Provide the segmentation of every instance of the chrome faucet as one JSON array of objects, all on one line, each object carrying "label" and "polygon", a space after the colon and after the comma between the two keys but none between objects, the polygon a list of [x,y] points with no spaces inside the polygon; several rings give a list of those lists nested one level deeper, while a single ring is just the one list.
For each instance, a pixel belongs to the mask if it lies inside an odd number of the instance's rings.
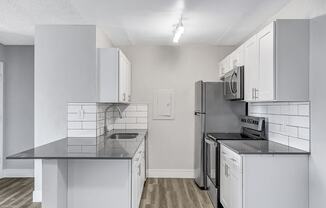
[{"label": "chrome faucet", "polygon": [[110,108],[114,108],[118,110],[119,114],[119,117],[122,118],[122,113],[118,105],[119,104],[114,104],[109,106],[105,109],[104,114],[105,112],[104,117],[104,135],[106,135],[108,130],[107,127],[107,113]]}]

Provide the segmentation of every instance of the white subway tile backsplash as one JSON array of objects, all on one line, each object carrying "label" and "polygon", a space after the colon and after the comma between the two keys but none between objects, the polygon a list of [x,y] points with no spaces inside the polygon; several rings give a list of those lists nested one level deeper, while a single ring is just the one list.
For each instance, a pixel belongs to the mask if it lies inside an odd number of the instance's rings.
[{"label": "white subway tile backsplash", "polygon": [[137,104],[137,111],[143,111],[147,112],[148,110],[148,106],[144,104]]},{"label": "white subway tile backsplash", "polygon": [[[105,113],[104,113],[108,106],[113,104],[95,103],[68,103],[68,137],[94,137],[99,136],[104,134]],[[113,129],[147,129],[147,112],[148,108],[146,104],[131,104],[126,107],[122,106],[121,105],[122,117],[121,119],[119,112],[114,108],[109,108],[107,112],[107,130],[109,131]]]},{"label": "white subway tile backsplash", "polygon": [[252,113],[257,113],[262,114],[263,113],[267,113],[267,106],[261,105],[263,106],[253,105],[250,111]]},{"label": "white subway tile backsplash", "polygon": [[68,129],[81,129],[82,127],[82,122],[68,122]]},{"label": "white subway tile backsplash", "polygon": [[298,137],[302,139],[310,140],[310,129],[308,128],[298,128]]},{"label": "white subway tile backsplash", "polygon": [[138,117],[137,119],[137,123],[146,123],[147,125],[147,118],[143,117]]},{"label": "white subway tile backsplash", "polygon": [[287,133],[288,136],[294,137],[298,137],[298,127],[288,126],[286,126],[286,131],[282,132],[285,134]]},{"label": "white subway tile backsplash", "polygon": [[249,115],[256,116],[265,117],[268,132],[268,136],[269,140],[277,142],[304,150],[309,151],[310,147],[310,102],[270,102],[268,103],[249,103],[248,109]]},{"label": "white subway tile backsplash", "polygon": [[126,129],[147,129],[147,124],[143,123],[145,124],[126,124]]},{"label": "white subway tile backsplash", "polygon": [[83,109],[85,113],[96,113],[97,112],[97,108],[95,103],[94,105],[83,105],[82,108]]},{"label": "white subway tile backsplash", "polygon": [[308,116],[309,116],[310,112],[310,108],[309,105],[305,104],[307,105],[298,105],[298,109],[299,113],[298,111],[299,114],[297,115]]},{"label": "white subway tile backsplash", "polygon": [[300,139],[292,137],[289,137],[289,146],[300,149],[307,151],[310,151],[310,142],[307,140]]},{"label": "white subway tile backsplash", "polygon": [[75,113],[68,113],[68,121],[96,121],[96,114],[94,113],[87,113],[83,114]]},{"label": "white subway tile backsplash", "polygon": [[281,125],[279,124],[275,124],[271,123],[269,126],[269,131],[272,132],[277,133],[281,133]]},{"label": "white subway tile backsplash", "polygon": [[268,114],[275,114],[280,115],[281,113],[281,106],[275,105],[271,105],[269,106],[268,107],[268,112],[267,110]]},{"label": "white subway tile backsplash", "polygon": [[96,122],[82,122],[82,129],[96,129],[97,127],[97,126]]},{"label": "white subway tile backsplash", "polygon": [[79,130],[68,129],[68,136],[71,137],[96,137],[96,129],[90,130],[83,129]]},{"label": "white subway tile backsplash", "polygon": [[113,129],[125,129],[126,128],[126,124],[124,123],[114,123],[113,125]]},{"label": "white subway tile backsplash", "polygon": [[137,106],[135,105],[129,105],[125,110],[126,112],[131,111],[137,111]]},{"label": "white subway tile backsplash", "polygon": [[68,113],[75,113],[79,112],[82,108],[82,106],[80,105],[70,105],[69,103],[68,108]]},{"label": "white subway tile backsplash", "polygon": [[303,127],[309,128],[310,123],[309,118],[310,117],[298,116],[289,116],[288,119],[288,125],[292,126]]},{"label": "white subway tile backsplash", "polygon": [[136,111],[138,112],[126,112],[125,116],[128,117],[147,117],[147,112],[140,112]]},{"label": "white subway tile backsplash", "polygon": [[280,143],[285,145],[289,145],[289,141],[288,136],[286,136],[284,135],[271,132],[269,132],[269,140]]}]

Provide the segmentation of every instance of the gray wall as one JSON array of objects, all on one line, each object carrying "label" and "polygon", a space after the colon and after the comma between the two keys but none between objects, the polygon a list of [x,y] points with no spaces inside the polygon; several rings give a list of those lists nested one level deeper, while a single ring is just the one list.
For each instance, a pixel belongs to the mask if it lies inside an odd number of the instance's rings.
[{"label": "gray wall", "polygon": [[0,44],[0,61],[4,61],[4,57],[5,55],[4,56],[5,51],[4,53],[5,49],[4,45]]},{"label": "gray wall", "polygon": [[[5,156],[19,152],[34,147],[34,46],[5,46],[4,87],[4,154]],[[6,160],[4,164],[4,168],[9,169],[33,169],[33,161],[13,160]]]},{"label": "gray wall", "polygon": [[[91,102],[96,100],[96,27],[94,26],[43,25],[36,27],[35,34],[35,130],[35,147],[44,144],[63,138],[67,136],[67,102]],[[34,198],[35,202],[41,200],[41,183],[42,175],[41,162],[36,160],[35,167],[35,189],[34,196],[39,196],[38,198]]]},{"label": "gray wall", "polygon": [[[232,47],[227,47],[205,46],[184,46],[180,47],[166,46],[144,46],[121,47],[131,61],[132,65],[132,101],[138,103],[149,103],[149,142],[148,146],[149,154],[149,167],[150,171],[170,170],[182,173],[193,173],[194,165],[194,119],[193,115],[194,107],[194,97],[195,81],[199,80],[214,81],[218,80],[218,62],[234,48]],[[155,89],[175,89],[175,120],[152,120],[153,105],[152,106],[154,94]]]},{"label": "gray wall", "polygon": [[326,116],[326,84],[325,80],[326,74],[325,62],[326,52],[326,15],[311,20],[311,26],[310,59],[310,89],[311,111],[311,146],[310,169],[310,208],[318,208],[325,207],[326,201],[326,164],[325,162],[326,154],[325,120]]}]

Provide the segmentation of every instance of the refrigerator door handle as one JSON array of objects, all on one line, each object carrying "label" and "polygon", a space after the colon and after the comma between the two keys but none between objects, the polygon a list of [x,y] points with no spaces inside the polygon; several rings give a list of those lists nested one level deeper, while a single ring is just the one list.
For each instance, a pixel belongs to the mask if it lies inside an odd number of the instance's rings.
[{"label": "refrigerator door handle", "polygon": [[199,112],[195,112],[194,115],[205,115],[205,113]]}]

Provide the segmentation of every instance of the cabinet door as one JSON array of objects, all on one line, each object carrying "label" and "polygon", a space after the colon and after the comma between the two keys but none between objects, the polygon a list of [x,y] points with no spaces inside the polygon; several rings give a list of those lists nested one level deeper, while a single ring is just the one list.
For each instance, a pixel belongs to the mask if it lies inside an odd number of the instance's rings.
[{"label": "cabinet door", "polygon": [[127,60],[123,53],[120,50],[119,55],[119,102],[126,102],[127,100],[127,91],[126,93],[127,85],[126,79],[127,73]]},{"label": "cabinet door", "polygon": [[256,94],[257,100],[262,101],[267,101],[274,100],[274,92],[275,92],[274,88],[275,84],[274,79],[275,81],[274,56],[274,22],[265,28],[257,34],[258,47],[259,67],[259,85],[258,90]]},{"label": "cabinet door", "polygon": [[138,174],[138,169],[139,159],[135,158],[137,159],[133,159],[132,164],[132,208],[138,208],[138,204],[139,199],[138,194],[139,191],[138,190],[139,185]]},{"label": "cabinet door", "polygon": [[244,45],[244,63],[245,67],[244,72],[245,74],[244,79],[245,79],[244,83],[245,93],[245,100],[248,101],[255,101],[256,99],[256,91],[258,84],[259,77],[258,62],[259,58],[258,57],[258,47],[257,38],[258,37],[254,36],[248,40]]},{"label": "cabinet door", "polygon": [[232,167],[230,171],[230,194],[231,192],[230,199],[230,208],[242,208],[242,178],[241,171],[236,169],[237,168]]},{"label": "cabinet door", "polygon": [[220,179],[220,201],[224,208],[230,208],[230,187],[229,170],[229,166],[227,162],[223,152],[221,154]]},{"label": "cabinet door", "polygon": [[232,69],[236,67],[244,65],[244,60],[242,59],[244,59],[243,55],[244,57],[243,48],[244,50],[243,46],[244,48],[243,44],[242,46],[238,47],[234,52],[230,54],[230,69]]},{"label": "cabinet door", "polygon": [[131,102],[131,77],[132,75],[131,64],[129,60],[127,60],[126,67],[126,90],[127,98],[127,102]]}]

